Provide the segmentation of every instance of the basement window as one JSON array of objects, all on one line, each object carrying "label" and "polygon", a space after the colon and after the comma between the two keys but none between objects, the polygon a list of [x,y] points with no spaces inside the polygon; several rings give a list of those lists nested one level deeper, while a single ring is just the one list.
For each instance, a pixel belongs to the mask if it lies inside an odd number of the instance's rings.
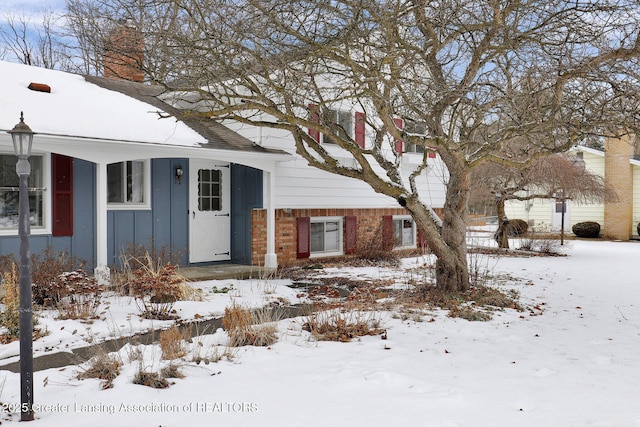
[{"label": "basement window", "polygon": [[343,223],[343,217],[312,217],[310,221],[310,246],[311,256],[319,256],[342,255]]}]

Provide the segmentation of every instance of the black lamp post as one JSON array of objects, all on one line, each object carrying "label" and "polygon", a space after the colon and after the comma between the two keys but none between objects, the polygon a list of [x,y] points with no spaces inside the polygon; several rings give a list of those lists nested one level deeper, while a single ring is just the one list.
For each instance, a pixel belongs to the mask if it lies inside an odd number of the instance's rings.
[{"label": "black lamp post", "polygon": [[21,407],[21,421],[30,421],[34,419],[33,406],[33,336],[31,266],[29,242],[30,230],[30,213],[28,191],[28,179],[31,171],[29,160],[34,133],[24,122],[23,115],[21,111],[20,122],[9,132],[12,137],[15,153],[18,158],[16,166],[16,172],[19,177],[19,234],[20,238],[19,309],[20,344]]}]

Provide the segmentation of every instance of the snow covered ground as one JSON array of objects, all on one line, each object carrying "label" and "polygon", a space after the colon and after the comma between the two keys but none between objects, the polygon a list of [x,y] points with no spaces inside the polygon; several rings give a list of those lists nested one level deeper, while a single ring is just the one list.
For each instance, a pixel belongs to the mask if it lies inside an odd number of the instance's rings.
[{"label": "snow covered ground", "polygon": [[[78,366],[35,372],[34,400],[37,413],[33,425],[44,426],[339,426],[640,426],[640,293],[638,275],[640,243],[574,241],[565,247],[566,257],[505,257],[485,260],[493,275],[513,278],[501,286],[520,291],[522,304],[544,308],[542,312],[506,310],[485,323],[448,318],[445,312],[433,311],[421,317],[403,320],[391,312],[380,313],[388,339],[370,335],[348,343],[316,342],[302,328],[305,319],[289,319],[279,322],[280,340],[270,347],[244,347],[236,350],[233,359],[207,364],[184,363],[181,369],[186,376],[165,389],[155,389],[131,383],[142,362],[146,370],[158,370],[166,365],[158,346],[125,347],[119,354],[125,364],[112,389],[102,390],[100,380],[77,380]],[[101,338],[159,326],[140,321],[130,300],[114,299],[94,325],[55,322],[51,316],[41,320],[51,333],[35,346],[37,357],[46,347],[60,349],[81,345],[92,333]],[[297,292],[286,286],[286,281],[226,281],[198,283],[209,297],[207,302],[183,302],[178,307],[182,317],[219,315],[231,303],[256,305],[282,297],[297,303]],[[0,372],[0,403],[11,410],[20,404],[19,374]],[[348,268],[340,273],[362,276],[407,278],[401,270]],[[222,331],[194,340],[202,353],[213,354],[226,339]],[[14,359],[14,343],[0,347],[3,364]],[[3,424],[18,422],[20,415],[4,413],[0,418]],[[213,294],[212,289],[234,285],[229,294]],[[143,353],[143,361],[127,361],[136,350]],[[407,259],[406,266],[423,260]]]}]

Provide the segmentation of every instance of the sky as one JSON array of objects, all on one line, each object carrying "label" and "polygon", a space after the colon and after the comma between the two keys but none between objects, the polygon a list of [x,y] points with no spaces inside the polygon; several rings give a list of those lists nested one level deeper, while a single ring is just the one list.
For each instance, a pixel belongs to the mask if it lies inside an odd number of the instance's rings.
[{"label": "sky", "polygon": [[3,0],[0,4],[0,14],[4,15],[8,12],[13,12],[36,13],[42,11],[43,9],[50,8],[53,10],[64,10],[65,4],[65,0]]},{"label": "sky", "polygon": [[23,17],[32,22],[38,24],[42,22],[42,17],[45,11],[49,10],[56,14],[60,14],[64,13],[65,7],[65,0],[2,0],[0,3],[0,26],[5,24],[7,16],[12,16],[21,18]]}]

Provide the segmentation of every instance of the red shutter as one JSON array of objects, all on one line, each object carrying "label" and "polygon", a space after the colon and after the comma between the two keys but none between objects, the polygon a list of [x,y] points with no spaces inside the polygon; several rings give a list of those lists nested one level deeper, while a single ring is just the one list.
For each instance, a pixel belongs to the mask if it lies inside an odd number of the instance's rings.
[{"label": "red shutter", "polygon": [[297,258],[308,258],[310,255],[310,217],[297,217]]},{"label": "red shutter", "polygon": [[[396,152],[402,155],[403,149],[403,141],[399,139],[395,139],[395,143],[394,147]],[[394,118],[393,121],[396,126],[401,130],[403,129],[404,123],[403,119],[401,118]]]},{"label": "red shutter", "polygon": [[345,254],[353,254],[356,252],[357,236],[357,216],[345,216],[345,240],[344,238],[345,245]]},{"label": "red shutter", "polygon": [[[313,123],[319,123],[320,119],[318,106],[314,104],[309,104],[310,116],[310,121]],[[319,143],[320,141],[320,131],[316,129],[310,128],[308,130],[310,137]]]},{"label": "red shutter", "polygon": [[362,148],[366,147],[365,146],[365,112],[355,112],[355,140],[356,144]]},{"label": "red shutter", "polygon": [[383,228],[382,233],[383,231],[382,239],[383,237],[383,242],[386,243],[390,241],[392,242],[394,241],[393,226],[393,217],[390,215],[386,215],[384,216],[383,217]]},{"label": "red shutter", "polygon": [[56,154],[52,154],[52,199],[53,219],[52,232],[53,236],[73,236],[73,158]]}]

